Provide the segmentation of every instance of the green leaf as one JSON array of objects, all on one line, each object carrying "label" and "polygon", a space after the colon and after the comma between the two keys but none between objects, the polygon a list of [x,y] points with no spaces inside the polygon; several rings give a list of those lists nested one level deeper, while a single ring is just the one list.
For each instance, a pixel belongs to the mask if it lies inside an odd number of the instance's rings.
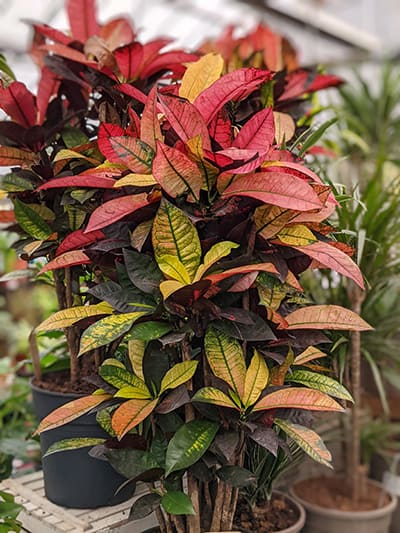
[{"label": "green leaf", "polygon": [[1,176],[1,189],[2,189],[8,192],[18,192],[31,191],[35,189],[35,186],[31,179],[35,178],[37,179],[36,175],[30,172],[26,171],[20,171],[17,173],[11,173]]},{"label": "green leaf", "polygon": [[184,493],[179,491],[169,491],[163,496],[161,500],[161,504],[163,508],[167,513],[175,515],[194,515],[195,513],[190,497]]},{"label": "green leaf", "polygon": [[264,357],[261,356],[257,350],[254,350],[254,354],[246,373],[244,390],[244,394],[242,400],[245,406],[248,407],[256,402],[267,385],[269,377],[269,369],[265,362]]},{"label": "green leaf", "polygon": [[106,454],[113,468],[120,474],[128,479],[134,479],[148,470],[158,466],[156,461],[154,461],[150,453],[146,451],[129,448],[122,449],[107,449]]},{"label": "green leaf", "polygon": [[335,117],[325,122],[318,128],[310,134],[302,145],[299,155],[301,157],[313,146],[318,142],[323,135],[326,130],[332,125],[336,123],[339,118]]},{"label": "green leaf", "polygon": [[4,80],[6,82],[5,86],[6,85],[14,80],[16,80],[15,74],[9,66],[3,54],[0,54],[0,71],[5,74],[8,79]]},{"label": "green leaf", "polygon": [[155,256],[158,263],[165,255],[173,255],[183,264],[192,280],[199,266],[201,257],[201,246],[197,231],[194,225],[185,214],[185,213],[170,203],[164,200],[161,203],[153,223],[152,235],[152,239]]},{"label": "green leaf", "polygon": [[224,407],[232,408],[236,410],[240,410],[238,406],[223,392],[213,387],[205,387],[198,390],[192,398],[192,402],[197,402],[208,403]]},{"label": "green leaf", "polygon": [[143,396],[147,398],[151,397],[148,389],[144,381],[124,368],[109,363],[110,360],[105,360],[99,369],[99,374],[105,381],[118,389],[126,388],[127,386],[139,389],[147,396]]},{"label": "green leaf", "polygon": [[310,429],[300,425],[292,423],[287,420],[283,420],[275,417],[274,424],[276,425],[281,429],[299,445],[311,458],[320,463],[332,468],[330,463],[331,459],[331,455],[329,451],[326,447],[321,438],[317,433]]},{"label": "green leaf", "polygon": [[143,366],[143,360],[145,355],[146,343],[145,341],[137,339],[132,340],[128,339],[128,354],[132,369],[135,375],[144,381]]},{"label": "green leaf", "polygon": [[257,478],[253,473],[246,469],[238,466],[230,465],[226,465],[217,470],[217,475],[221,480],[230,485],[234,487],[239,488],[251,486],[256,486],[257,482]]},{"label": "green leaf", "polygon": [[136,520],[143,519],[154,511],[158,508],[161,502],[161,496],[156,493],[149,493],[151,494],[146,494],[135,501],[131,507],[129,518],[131,520]]},{"label": "green leaf", "polygon": [[43,457],[46,457],[55,453],[66,451],[74,450],[98,445],[103,443],[107,440],[104,438],[81,438],[77,437],[75,438],[63,439],[52,444],[47,450]]},{"label": "green leaf", "polygon": [[176,364],[166,373],[161,382],[160,395],[168,389],[173,389],[185,383],[192,378],[196,370],[199,361],[184,361],[184,362]]},{"label": "green leaf", "polygon": [[205,336],[205,350],[208,362],[214,375],[225,381],[236,393],[242,399],[244,392],[246,369],[245,362],[241,345],[238,341],[230,337],[223,332],[209,326]]},{"label": "green leaf", "polygon": [[107,407],[103,409],[102,409],[96,413],[96,421],[102,429],[112,437],[114,437],[115,433],[113,429],[112,428],[111,419],[112,421],[112,414],[115,409],[115,406],[110,406],[112,407]]},{"label": "green leaf", "polygon": [[302,370],[298,369],[287,375],[285,380],[292,382],[299,383],[308,387],[325,393],[335,397],[353,402],[353,398],[346,388],[334,379],[328,376],[318,373],[306,370]]},{"label": "green leaf", "polygon": [[145,312],[135,312],[108,316],[89,326],[83,333],[81,338],[79,356],[88,351],[109,344],[128,331],[137,319],[146,314]]},{"label": "green leaf", "polygon": [[52,229],[42,217],[33,209],[17,199],[13,199],[14,206],[14,210],[17,221],[23,230],[30,236],[40,240],[45,240],[52,235],[53,231]]},{"label": "green leaf", "polygon": [[132,399],[151,399],[152,397],[150,392],[147,387],[143,382],[143,386],[137,387],[139,386],[134,386],[128,385],[121,387],[114,395],[114,397]]},{"label": "green leaf", "polygon": [[149,341],[158,339],[171,331],[172,327],[169,323],[165,322],[147,321],[149,322],[143,322],[139,324],[134,325],[130,332],[127,334],[126,339],[130,341],[133,340]]},{"label": "green leaf", "polygon": [[175,434],[169,442],[166,457],[166,470],[165,475],[166,477],[173,472],[179,470],[187,468],[199,460],[207,450],[211,444],[219,428],[217,423],[204,420],[195,420],[185,424],[179,428]]}]

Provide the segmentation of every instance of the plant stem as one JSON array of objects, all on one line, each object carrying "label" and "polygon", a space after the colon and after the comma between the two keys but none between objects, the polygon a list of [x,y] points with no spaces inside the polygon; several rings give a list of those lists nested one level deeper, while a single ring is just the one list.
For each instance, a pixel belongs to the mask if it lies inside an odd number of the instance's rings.
[{"label": "plant stem", "polygon": [[221,480],[218,481],[216,499],[215,497],[214,509],[210,529],[212,531],[220,531],[221,525],[222,514],[222,510],[224,499],[225,490],[226,484]]},{"label": "plant stem", "polygon": [[[76,337],[75,333],[74,328],[70,327],[67,332],[67,340],[69,348],[70,354],[70,375],[71,383],[74,384],[78,381],[79,371],[79,364],[77,354]],[[72,278],[71,271],[70,267],[65,267],[65,298],[67,307],[72,307],[73,303],[72,284]]]},{"label": "plant stem", "polygon": [[[352,409],[352,423],[350,457],[351,489],[351,495],[354,506],[359,502],[361,489],[360,468],[361,461],[360,456],[361,422],[361,334],[358,330],[351,333],[351,348],[350,352],[351,360],[351,375],[352,391],[354,402]],[[353,285],[349,292],[352,310],[359,315],[361,313],[362,303],[364,299],[364,295],[360,288]]]},{"label": "plant stem", "polygon": [[37,381],[41,380],[42,376],[40,361],[40,357],[37,342],[36,335],[33,329],[29,336],[29,341],[30,353],[34,372],[34,376]]}]

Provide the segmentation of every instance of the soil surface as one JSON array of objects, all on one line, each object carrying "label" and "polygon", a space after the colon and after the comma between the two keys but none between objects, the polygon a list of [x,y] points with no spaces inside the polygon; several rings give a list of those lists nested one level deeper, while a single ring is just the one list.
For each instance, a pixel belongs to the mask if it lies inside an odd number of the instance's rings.
[{"label": "soil surface", "polygon": [[389,503],[389,498],[387,494],[378,487],[367,480],[362,496],[357,505],[352,502],[348,483],[344,479],[333,477],[320,477],[296,483],[294,488],[297,495],[306,501],[320,506],[325,508],[346,511],[364,511],[377,509]]},{"label": "soil surface", "polygon": [[234,529],[240,530],[244,533],[275,533],[290,527],[299,519],[299,513],[297,507],[289,500],[282,495],[277,494],[273,494],[270,502],[264,506],[257,507],[252,510],[249,504],[244,500],[239,500],[234,521]]},{"label": "soil surface", "polygon": [[97,376],[97,372],[93,361],[89,358],[81,358],[81,370],[78,382],[73,384],[71,384],[69,372],[68,370],[55,372],[50,372],[43,375],[41,380],[32,379],[33,384],[43,389],[54,392],[81,394],[90,394],[98,387],[86,380],[92,376]]}]

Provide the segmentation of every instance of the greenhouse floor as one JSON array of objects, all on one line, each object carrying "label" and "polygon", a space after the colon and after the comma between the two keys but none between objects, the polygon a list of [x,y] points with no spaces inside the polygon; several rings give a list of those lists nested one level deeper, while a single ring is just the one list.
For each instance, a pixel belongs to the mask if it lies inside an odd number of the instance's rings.
[{"label": "greenhouse floor", "polygon": [[129,512],[133,501],[142,495],[146,489],[144,485],[142,491],[137,489],[135,497],[119,505],[94,509],[69,509],[58,506],[46,499],[44,495],[43,473],[40,471],[12,479],[7,479],[0,484],[1,490],[6,490],[14,495],[17,503],[21,504],[24,508],[18,517],[23,525],[23,531],[30,533],[81,533],[85,532],[96,533],[141,533],[146,529],[157,525],[155,517],[151,516],[135,521],[134,525],[129,519]]}]

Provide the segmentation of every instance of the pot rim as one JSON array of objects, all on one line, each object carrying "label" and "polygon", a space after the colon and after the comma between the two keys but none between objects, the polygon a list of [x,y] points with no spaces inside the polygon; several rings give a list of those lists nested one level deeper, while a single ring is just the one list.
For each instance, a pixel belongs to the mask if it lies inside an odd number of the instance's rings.
[{"label": "pot rim", "polygon": [[345,520],[359,520],[362,518],[378,518],[391,513],[395,510],[397,503],[397,497],[388,492],[384,489],[382,484],[374,480],[368,479],[369,482],[383,490],[389,497],[390,501],[382,507],[376,509],[355,511],[350,511],[328,508],[319,505],[308,501],[297,495],[295,490],[296,484],[292,485],[290,489],[290,493],[296,501],[297,500],[306,510],[314,511],[320,514]]},{"label": "pot rim", "polygon": [[273,494],[278,494],[283,496],[295,505],[299,512],[299,515],[297,521],[289,527],[275,532],[273,533],[291,533],[295,529],[301,528],[305,525],[306,517],[306,512],[304,507],[301,502],[296,500],[294,497],[287,493],[279,490],[273,490]]},{"label": "pot rim", "polygon": [[29,381],[30,386],[32,390],[38,393],[49,396],[54,397],[59,397],[75,399],[79,398],[85,395],[82,394],[72,392],[68,393],[63,392],[59,391],[54,391],[45,389],[33,383],[34,377],[32,377]]}]

